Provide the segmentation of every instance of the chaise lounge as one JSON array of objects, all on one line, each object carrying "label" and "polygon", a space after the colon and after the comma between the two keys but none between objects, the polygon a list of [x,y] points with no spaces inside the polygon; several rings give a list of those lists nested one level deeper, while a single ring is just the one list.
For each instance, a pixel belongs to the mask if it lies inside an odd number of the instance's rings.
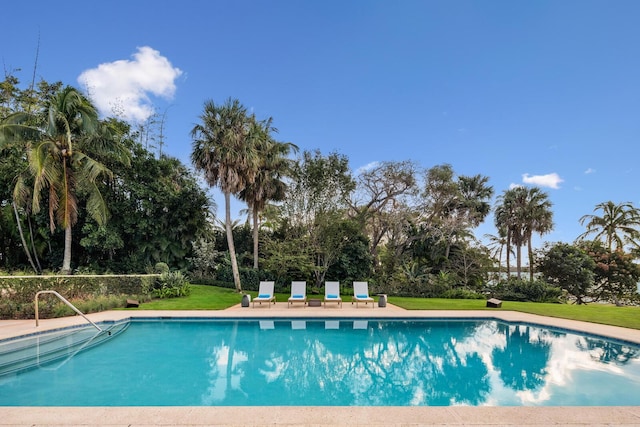
[{"label": "chaise lounge", "polygon": [[258,296],[252,300],[254,309],[255,307],[255,302],[260,302],[260,306],[262,302],[269,302],[269,308],[271,308],[271,302],[276,303],[276,299],[274,293],[274,281],[263,281],[265,282],[260,282],[259,287]]},{"label": "chaise lounge", "polygon": [[306,281],[293,281],[291,285],[291,295],[288,299],[288,309],[294,302],[300,302],[304,303],[305,307],[307,302],[306,289]]},{"label": "chaise lounge", "polygon": [[324,306],[326,309],[326,302],[334,302],[338,303],[339,307],[342,308],[342,300],[340,294],[339,282],[335,282],[331,281],[332,282],[325,282],[325,287]]},{"label": "chaise lounge", "polygon": [[374,299],[369,296],[368,287],[368,282],[358,281],[360,282],[353,282],[354,292],[352,299],[352,304],[356,301],[356,308],[358,308],[358,303],[363,302],[366,304],[371,303],[371,308],[375,308]]}]

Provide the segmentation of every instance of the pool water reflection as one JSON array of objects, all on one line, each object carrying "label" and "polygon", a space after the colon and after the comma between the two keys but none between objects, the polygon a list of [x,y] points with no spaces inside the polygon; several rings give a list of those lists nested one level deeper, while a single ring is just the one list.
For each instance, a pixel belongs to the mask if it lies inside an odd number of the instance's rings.
[{"label": "pool water reflection", "polygon": [[562,405],[599,406],[640,404],[640,377],[639,348],[633,345],[523,324],[510,324],[494,320],[281,320],[133,321],[127,330],[112,340],[80,353],[56,369],[39,368],[0,377],[0,405],[59,406],[271,406],[275,405],[332,406]]}]

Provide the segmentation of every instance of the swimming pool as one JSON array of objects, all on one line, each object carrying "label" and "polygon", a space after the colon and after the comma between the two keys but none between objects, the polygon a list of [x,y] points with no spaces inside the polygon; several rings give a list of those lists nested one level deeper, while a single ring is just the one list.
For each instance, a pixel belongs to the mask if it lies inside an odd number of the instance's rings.
[{"label": "swimming pool", "polygon": [[[333,319],[231,320],[193,319],[187,320],[135,319],[121,325],[121,332],[112,338],[45,362],[37,368],[0,373],[0,406],[363,406],[534,405],[591,406],[638,405],[640,401],[639,348],[633,344],[524,324],[512,324],[496,320],[373,320]],[[0,352],[0,361],[10,357],[11,352]]]}]

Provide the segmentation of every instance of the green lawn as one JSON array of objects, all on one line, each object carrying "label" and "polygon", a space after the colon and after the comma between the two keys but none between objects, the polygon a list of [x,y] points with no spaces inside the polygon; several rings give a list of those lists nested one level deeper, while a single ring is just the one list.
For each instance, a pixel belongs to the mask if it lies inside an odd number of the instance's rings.
[{"label": "green lawn", "polygon": [[640,329],[640,307],[617,307],[613,305],[593,304],[583,305],[536,303],[503,301],[501,309],[487,308],[485,300],[464,300],[390,297],[390,302],[406,309],[457,310],[509,310],[560,318],[585,321],[589,322]]},{"label": "green lawn", "polygon": [[[553,317],[585,321],[596,323],[640,329],[640,307],[616,307],[611,305],[593,304],[580,306],[565,304],[551,304],[516,302],[504,301],[501,309],[487,309],[485,300],[471,300],[437,299],[398,297],[389,298],[390,303],[409,310],[485,310],[489,311],[502,310],[510,310]],[[232,289],[200,285],[192,285],[192,293],[187,297],[159,300],[155,300],[140,305],[139,310],[221,310],[240,303],[242,297]],[[287,301],[289,294],[277,293],[275,298],[279,301]],[[257,292],[248,292],[253,297],[257,296]]]}]

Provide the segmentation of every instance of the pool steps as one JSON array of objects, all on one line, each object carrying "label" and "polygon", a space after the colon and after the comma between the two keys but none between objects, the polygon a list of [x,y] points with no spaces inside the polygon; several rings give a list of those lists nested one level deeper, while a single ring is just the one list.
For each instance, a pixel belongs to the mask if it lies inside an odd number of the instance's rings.
[{"label": "pool steps", "polygon": [[119,322],[103,326],[103,332],[98,332],[93,326],[71,329],[67,329],[46,333],[32,335],[16,339],[0,342],[0,378],[7,375],[34,368],[55,369],[79,352],[94,347],[120,334],[129,326],[129,322]]}]

